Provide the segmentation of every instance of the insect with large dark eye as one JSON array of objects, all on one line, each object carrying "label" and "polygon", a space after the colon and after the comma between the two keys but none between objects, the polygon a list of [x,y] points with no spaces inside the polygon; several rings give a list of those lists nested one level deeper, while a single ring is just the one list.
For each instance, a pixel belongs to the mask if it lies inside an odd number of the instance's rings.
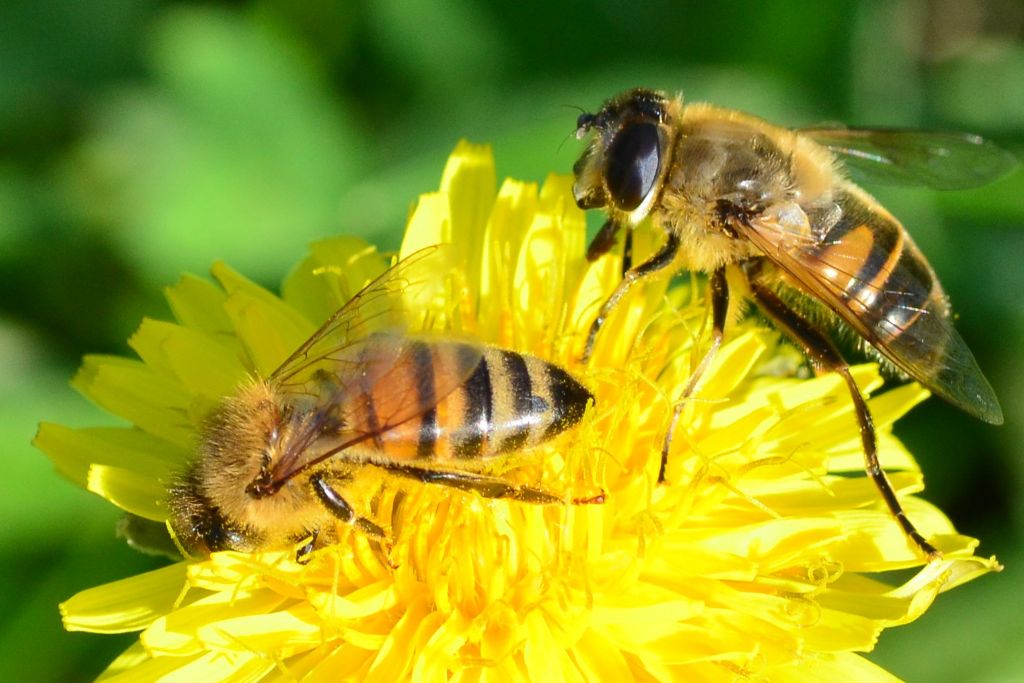
[{"label": "insect with large dark eye", "polygon": [[621,282],[601,307],[588,334],[583,360],[590,358],[601,326],[628,290],[639,280],[673,266],[709,273],[712,330],[710,347],[678,399],[662,450],[659,481],[664,481],[671,436],[684,403],[699,386],[700,377],[722,342],[729,297],[727,268],[744,280],[754,305],[805,351],[815,370],[837,372],[843,377],[855,406],[868,473],[907,536],[930,558],[940,554],[910,522],[878,461],[876,437],[869,409],[830,335],[813,321],[829,319],[854,331],[899,372],[914,379],[945,400],[988,423],[1001,424],[1003,417],[997,398],[953,324],[949,303],[932,269],[901,223],[843,173],[843,165],[891,181],[920,183],[942,189],[977,186],[1003,176],[1017,164],[1012,156],[977,136],[956,133],[840,128],[789,130],[736,111],[682,101],[651,90],[635,89],[608,100],[597,113],[579,115],[576,136],[594,135],[575,167],[574,199],[582,209],[602,208],[609,217],[587,250],[591,261],[611,249],[620,228],[630,229],[648,217],[667,234],[665,244],[645,262],[627,268]]},{"label": "insect with large dark eye", "polygon": [[[295,558],[304,562],[315,548],[336,540],[338,521],[354,525],[372,537],[383,538],[385,531],[350,505],[341,491],[361,468],[375,468],[404,478],[475,492],[487,498],[508,498],[535,504],[564,503],[564,496],[487,474],[481,467],[487,460],[545,442],[579,423],[593,395],[564,369],[538,358],[457,338],[401,332],[403,296],[439,279],[438,248],[427,248],[399,262],[356,294],[267,378],[253,378],[223,400],[203,429],[194,459],[169,488],[170,528],[186,552],[203,554],[224,549],[251,552],[292,547],[306,540]],[[604,496],[596,495],[573,503],[600,503]]]}]

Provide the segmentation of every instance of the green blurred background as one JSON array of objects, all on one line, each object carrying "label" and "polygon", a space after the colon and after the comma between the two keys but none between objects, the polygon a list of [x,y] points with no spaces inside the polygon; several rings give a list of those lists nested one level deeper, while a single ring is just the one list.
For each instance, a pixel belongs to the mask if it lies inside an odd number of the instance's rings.
[{"label": "green blurred background", "polygon": [[[351,232],[393,247],[415,195],[435,188],[447,154],[460,137],[494,143],[500,175],[539,180],[552,170],[568,173],[581,145],[569,138],[577,112],[626,87],[645,84],[744,109],[793,126],[831,121],[972,130],[1024,155],[1024,5],[1015,0],[863,2],[570,2],[266,1],[217,6],[204,2],[15,0],[0,5],[0,439],[6,470],[2,479],[0,541],[0,680],[64,681],[92,679],[133,637],[62,633],[56,604],[81,589],[160,565],[127,549],[113,534],[117,510],[60,479],[29,443],[40,418],[83,427],[112,421],[66,386],[84,352],[128,353],[125,341],[143,315],[169,317],[160,289],[183,271],[203,273],[214,259],[224,259],[260,282],[274,287],[313,238]],[[998,554],[1008,568],[944,597],[918,624],[886,633],[872,658],[912,681],[1024,681],[1024,569],[1021,442],[1024,435],[1024,171],[987,188],[947,194],[915,189],[871,188],[905,222],[938,271],[960,314],[958,326],[1002,399],[1007,425],[994,429],[933,400],[903,421],[898,430],[924,464],[930,498],[946,509],[963,531],[983,539],[982,554]]]}]

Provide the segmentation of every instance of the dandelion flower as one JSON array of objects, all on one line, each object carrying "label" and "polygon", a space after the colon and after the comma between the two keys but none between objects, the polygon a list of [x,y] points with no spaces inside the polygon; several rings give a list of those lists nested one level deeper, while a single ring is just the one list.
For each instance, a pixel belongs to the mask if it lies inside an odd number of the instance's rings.
[{"label": "dandelion flower", "polygon": [[[357,498],[392,534],[388,553],[359,531],[342,531],[339,542],[316,553],[308,565],[296,564],[293,552],[216,553],[84,591],[60,606],[66,629],[108,633],[139,630],[139,640],[108,667],[103,680],[151,680],[172,674],[194,680],[679,680],[893,680],[865,658],[883,629],[913,621],[943,592],[999,567],[995,560],[975,557],[976,540],[958,535],[943,513],[913,495],[924,485],[917,464],[889,430],[895,420],[927,395],[917,384],[904,385],[869,399],[879,432],[881,458],[916,525],[943,550],[944,559],[926,564],[904,537],[864,473],[852,404],[839,377],[801,378],[777,333],[748,322],[731,329],[698,394],[687,403],[673,440],[667,485],[656,484],[662,437],[676,396],[700,355],[705,311],[699,283],[651,282],[631,293],[609,320],[587,368],[576,362],[594,310],[615,286],[620,266],[615,256],[584,262],[585,220],[572,201],[569,178],[551,175],[541,186],[508,180],[496,192],[494,164],[488,148],[461,143],[447,163],[439,191],[421,197],[408,223],[401,253],[449,242],[467,286],[457,304],[469,321],[466,332],[481,340],[556,362],[580,377],[597,399],[577,429],[498,468],[504,477],[565,492],[605,491],[604,505],[528,505],[420,483],[371,479]],[[131,514],[162,523],[167,519],[166,486],[188,461],[204,416],[253,372],[265,376],[389,261],[355,237],[316,243],[276,297],[223,265],[213,267],[213,281],[187,276],[167,291],[177,323],[146,320],[129,342],[140,359],[89,356],[72,384],[100,406],[127,419],[132,427],[77,429],[43,423],[36,442],[62,473]],[[852,369],[858,384],[869,394],[883,383],[874,364]],[[642,255],[654,236],[639,232],[635,249]]]}]

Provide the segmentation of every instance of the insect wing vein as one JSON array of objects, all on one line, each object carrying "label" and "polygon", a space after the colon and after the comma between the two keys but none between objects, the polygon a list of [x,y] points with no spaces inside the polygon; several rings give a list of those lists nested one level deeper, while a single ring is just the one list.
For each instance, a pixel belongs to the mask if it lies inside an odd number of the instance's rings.
[{"label": "insect wing vein", "polygon": [[988,140],[975,135],[950,132],[903,129],[829,128],[809,128],[799,131],[828,148],[857,178],[886,184],[909,185],[922,185],[936,189],[963,189],[977,187],[999,179],[1013,170],[1019,164],[1014,155]]},{"label": "insect wing vein", "polygon": [[[803,286],[804,290],[824,303],[897,367],[933,391],[966,411],[992,423],[1001,423],[1002,415],[996,397],[967,346],[955,329],[945,312],[937,309],[935,300],[927,297],[928,291],[909,269],[896,262],[884,275],[880,285],[861,278],[844,263],[843,243],[849,238],[829,242],[830,248],[823,250],[803,244],[795,249],[785,230],[770,221],[754,219],[747,224],[737,225],[768,258]],[[841,287],[825,273],[840,273],[851,283]],[[862,295],[855,299],[846,295],[853,288],[860,290]],[[909,322],[904,325],[899,322],[901,313],[906,313]],[[864,301],[878,300],[878,305],[864,305]]]}]

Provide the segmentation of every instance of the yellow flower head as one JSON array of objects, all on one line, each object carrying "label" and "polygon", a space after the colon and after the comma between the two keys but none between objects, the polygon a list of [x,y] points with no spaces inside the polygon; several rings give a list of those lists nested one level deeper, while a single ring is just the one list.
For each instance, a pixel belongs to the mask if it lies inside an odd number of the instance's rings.
[{"label": "yellow flower head", "polygon": [[[507,180],[497,192],[490,149],[462,143],[447,163],[439,192],[422,196],[409,221],[401,254],[448,242],[462,287],[451,294],[465,335],[557,363],[579,377],[596,399],[577,429],[490,468],[500,477],[565,493],[565,501],[603,490],[603,505],[531,505],[368,473],[353,484],[352,502],[389,532],[389,545],[344,526],[337,542],[298,565],[293,552],[216,553],[79,593],[61,606],[66,629],[99,632],[141,631],[139,641],[112,664],[105,678],[139,681],[175,674],[193,680],[737,680],[892,680],[890,675],[862,658],[884,628],[916,620],[939,593],[999,567],[995,561],[974,557],[975,540],[958,535],[941,512],[909,494],[923,488],[918,466],[890,432],[892,422],[927,395],[913,383],[870,399],[880,438],[880,456],[914,521],[944,552],[944,559],[923,565],[863,473],[859,436],[847,390],[838,377],[798,378],[792,351],[778,345],[777,334],[747,322],[733,327],[697,395],[687,403],[674,436],[666,485],[656,483],[661,446],[672,404],[700,356],[705,312],[697,283],[651,282],[628,297],[606,325],[587,368],[576,361],[595,310],[615,286],[621,266],[614,255],[586,264],[584,217],[571,200],[570,179],[551,175],[542,186]],[[213,267],[214,282],[187,276],[167,292],[177,323],[146,320],[130,342],[141,360],[88,356],[73,385],[94,401],[133,423],[131,428],[75,429],[44,423],[36,441],[63,473],[131,514],[164,523],[168,485],[189,460],[205,416],[253,373],[265,377],[343,303],[389,262],[358,238],[336,238],[317,243],[275,297],[221,264]],[[882,385],[874,364],[852,369],[865,393]],[[650,251],[639,232],[635,250]]]}]

